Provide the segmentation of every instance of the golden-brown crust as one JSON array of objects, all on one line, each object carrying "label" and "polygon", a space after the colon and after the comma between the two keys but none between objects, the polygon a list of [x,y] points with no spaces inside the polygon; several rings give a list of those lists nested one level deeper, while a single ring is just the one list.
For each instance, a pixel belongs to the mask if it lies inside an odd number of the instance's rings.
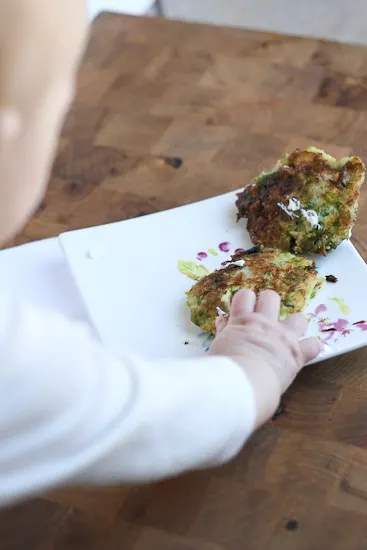
[{"label": "golden-brown crust", "polygon": [[[283,314],[295,313],[304,309],[308,297],[319,281],[314,261],[284,253],[278,250],[257,247],[249,251],[243,251],[234,255],[228,265],[204,277],[192,287],[188,294],[188,304],[192,312],[192,321],[207,332],[215,333],[215,320],[218,314],[217,307],[228,313],[231,298],[238,289],[249,288],[258,293],[263,290],[271,288],[281,295]],[[244,265],[234,265],[233,262],[240,262],[244,259]]]},{"label": "golden-brown crust", "polygon": [[[322,152],[296,150],[286,158],[286,162],[279,163],[275,171],[261,176],[239,193],[236,203],[238,210],[238,219],[247,218],[247,229],[254,243],[277,247],[283,250],[299,253],[318,253],[325,254],[339,245],[344,239],[348,238],[349,232],[355,221],[360,188],[365,176],[365,166],[359,157],[350,157],[345,163],[333,165]],[[294,198],[300,202],[303,208],[317,213],[320,221],[319,227],[313,227],[300,215],[291,215],[279,205],[287,206],[288,201]]]}]

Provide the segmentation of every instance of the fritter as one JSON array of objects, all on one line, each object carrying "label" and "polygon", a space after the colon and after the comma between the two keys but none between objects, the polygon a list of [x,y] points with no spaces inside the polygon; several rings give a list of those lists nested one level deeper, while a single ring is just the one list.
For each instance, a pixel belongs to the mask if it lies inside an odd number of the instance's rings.
[{"label": "fritter", "polygon": [[271,172],[263,172],[239,193],[236,203],[238,210],[238,219],[247,218],[247,229],[254,244],[260,244],[295,253],[312,253],[325,255],[337,247],[341,242],[350,237],[350,233],[356,219],[360,189],[365,177],[365,166],[362,160],[356,156],[342,158],[338,160],[321,150],[311,147],[303,151],[297,150],[278,162]]},{"label": "fritter", "polygon": [[203,277],[187,292],[187,303],[191,311],[191,320],[205,332],[210,333],[215,333],[215,321],[218,314],[228,313],[233,295],[240,289],[252,289],[257,293],[266,289],[272,289],[279,293],[281,300],[281,318],[303,310],[308,302],[317,292],[324,282],[318,275],[314,261],[275,249],[265,248],[257,246],[247,251],[240,251],[232,257],[230,262],[226,262],[226,266]]}]

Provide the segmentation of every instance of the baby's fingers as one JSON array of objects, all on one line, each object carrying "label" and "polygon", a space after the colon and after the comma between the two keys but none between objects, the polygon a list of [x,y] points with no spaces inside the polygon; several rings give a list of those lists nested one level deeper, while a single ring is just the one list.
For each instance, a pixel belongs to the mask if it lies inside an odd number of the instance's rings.
[{"label": "baby's fingers", "polygon": [[308,326],[308,322],[306,318],[301,313],[297,313],[289,316],[281,322],[282,327],[286,328],[287,331],[290,332],[298,338],[302,337],[306,333]]},{"label": "baby's fingers", "polygon": [[257,301],[255,311],[264,315],[270,320],[275,322],[279,319],[279,314],[281,301],[280,296],[274,291],[270,290],[267,290],[260,292]]},{"label": "baby's fingers", "polygon": [[302,340],[299,344],[300,348],[303,358],[303,362],[306,363],[316,358],[320,354],[323,349],[323,345],[319,339],[315,337],[311,337],[313,338],[309,338]]},{"label": "baby's fingers", "polygon": [[245,316],[254,312],[256,301],[256,296],[254,292],[250,290],[239,290],[233,297],[230,310],[230,314],[229,323],[236,323],[240,319]]}]

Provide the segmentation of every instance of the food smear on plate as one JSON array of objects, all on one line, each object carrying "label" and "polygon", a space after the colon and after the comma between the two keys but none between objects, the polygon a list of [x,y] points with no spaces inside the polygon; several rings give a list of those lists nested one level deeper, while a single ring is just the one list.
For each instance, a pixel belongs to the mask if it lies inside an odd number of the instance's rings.
[{"label": "food smear on plate", "polygon": [[198,260],[203,260],[207,258],[208,256],[209,255],[205,252],[198,252],[197,257]]},{"label": "food smear on plate", "polygon": [[350,309],[345,302],[343,298],[337,297],[331,297],[328,299],[334,302],[339,306],[340,310],[343,314],[347,315],[350,313]]},{"label": "food smear on plate", "polygon": [[365,165],[358,156],[345,157],[338,160],[319,149],[311,147],[305,150],[297,150],[281,159],[270,172],[263,172],[257,177],[238,194],[236,204],[238,211],[237,219],[247,218],[247,230],[254,243],[276,248],[296,254],[309,253],[325,255],[339,246],[344,240],[348,239],[356,219],[361,186],[365,178]]},{"label": "food smear on plate", "polygon": [[92,260],[96,260],[100,259],[104,256],[104,252],[101,249],[97,248],[92,248],[88,250],[86,256],[87,254],[88,259]]},{"label": "food smear on plate", "polygon": [[292,313],[303,311],[310,299],[314,297],[326,280],[318,275],[314,261],[275,249],[257,247],[257,252],[252,249],[235,254],[226,266],[202,277],[187,293],[187,303],[191,311],[191,320],[206,333],[214,334],[216,318],[220,315],[229,313],[232,297],[239,289],[252,289],[257,293],[266,289],[273,289],[281,295],[281,318],[285,317]]},{"label": "food smear on plate", "polygon": [[221,242],[218,246],[219,250],[226,253],[230,251],[231,247],[230,243],[228,242]]},{"label": "food smear on plate", "polygon": [[177,265],[180,272],[184,275],[193,280],[198,281],[205,276],[209,274],[209,270],[202,264],[197,264],[192,261],[178,260]]}]

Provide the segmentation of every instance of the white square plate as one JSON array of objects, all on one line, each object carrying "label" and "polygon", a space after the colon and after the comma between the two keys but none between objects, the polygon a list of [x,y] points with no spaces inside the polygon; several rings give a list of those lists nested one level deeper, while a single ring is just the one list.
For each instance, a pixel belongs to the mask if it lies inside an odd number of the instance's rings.
[{"label": "white square plate", "polygon": [[[235,192],[210,199],[164,212],[122,222],[66,233],[60,236],[60,241],[92,321],[104,344],[117,355],[131,351],[152,359],[163,357],[187,357],[201,355],[207,350],[210,339],[190,322],[190,313],[186,305],[185,293],[194,282],[178,271],[178,260],[187,260],[210,270],[218,267],[238,248],[250,248],[252,244],[243,223],[236,223]],[[319,334],[327,344],[322,359],[332,357],[367,345],[367,303],[363,297],[367,286],[367,267],[349,240],[326,258],[316,258],[320,274],[337,276],[337,284],[327,283],[315,299],[310,302],[307,312],[310,319],[309,334]]]}]

